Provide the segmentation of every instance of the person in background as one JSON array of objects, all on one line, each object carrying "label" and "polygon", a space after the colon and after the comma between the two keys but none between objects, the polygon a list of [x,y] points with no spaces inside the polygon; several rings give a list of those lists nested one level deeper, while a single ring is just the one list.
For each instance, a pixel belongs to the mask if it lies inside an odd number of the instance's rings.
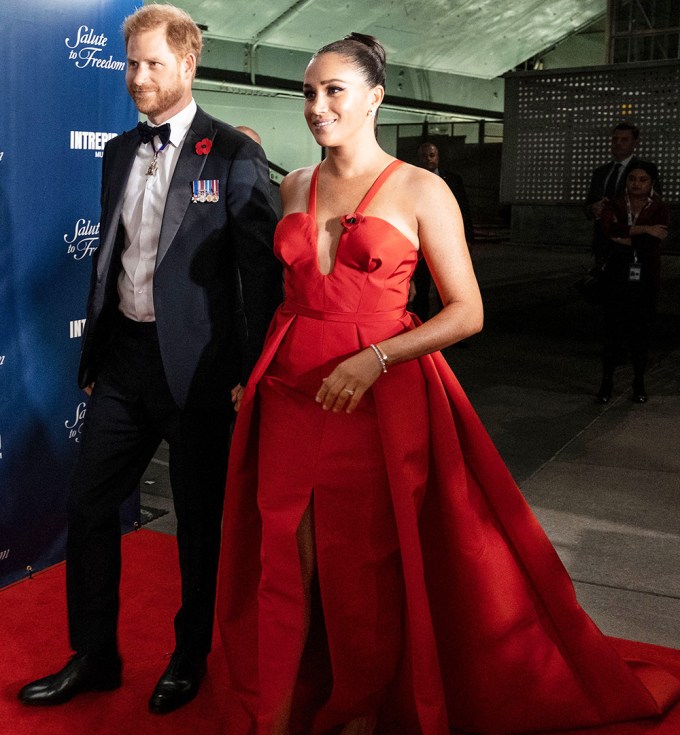
[{"label": "person in background", "polygon": [[[437,146],[430,142],[424,142],[419,145],[417,162],[419,166],[439,176],[444,180],[454,196],[460,209],[463,221],[465,239],[470,249],[474,241],[474,228],[469,204],[462,178],[457,174],[440,169],[440,155]],[[430,295],[432,279],[426,260],[421,259],[414,275],[411,303],[411,307],[421,321],[425,321],[429,318],[431,310],[431,302]],[[443,307],[438,294],[435,295],[438,311]]]},{"label": "person in background", "polygon": [[596,168],[592,173],[591,179],[584,206],[584,211],[587,217],[593,221],[592,251],[595,261],[596,268],[601,266],[607,247],[607,243],[599,223],[603,207],[607,202],[623,195],[625,189],[628,173],[636,159],[635,150],[638,146],[640,134],[638,128],[630,123],[623,122],[616,125],[611,132],[610,145],[611,161]]},{"label": "person in background", "polygon": [[[217,612],[226,659],[229,735],[312,733],[327,735],[506,733],[561,731],[657,715],[680,696],[680,680],[646,663],[641,677],[618,654],[577,603],[572,582],[439,350],[481,330],[484,313],[458,205],[445,181],[380,149],[374,125],[385,91],[385,50],[374,37],[354,33],[319,49],[306,68],[303,86],[305,118],[311,134],[327,155],[320,164],[291,171],[282,184],[284,214],[275,235],[275,252],[284,265],[286,299],[274,317],[263,352],[239,401],[228,472]],[[410,281],[420,255],[427,260],[443,302],[441,311],[420,325],[406,309]]]},{"label": "person in background", "polygon": [[603,255],[602,284],[603,324],[604,340],[602,362],[602,380],[596,399],[600,404],[609,402],[613,391],[615,367],[622,362],[628,346],[633,366],[632,394],[634,402],[643,403],[648,399],[644,379],[648,358],[650,335],[657,303],[660,284],[661,243],[667,237],[670,218],[669,210],[655,189],[658,173],[655,164],[637,159],[627,174],[625,189],[622,196],[606,201],[601,210],[599,223],[607,247]]},{"label": "person in background", "polygon": [[280,298],[280,270],[271,251],[276,218],[270,199],[267,163],[260,146],[197,107],[191,92],[202,43],[200,30],[188,14],[172,5],[144,5],[124,21],[128,90],[139,111],[148,116],[148,121],[108,142],[103,155],[101,245],[95,255],[78,383],[91,394],[68,504],[67,589],[70,640],[74,655],[62,670],[23,687],[18,697],[28,705],[58,705],[85,691],[113,690],[121,685],[122,662],[117,639],[120,566],[120,504],[132,494],[162,439],[167,440],[182,585],[181,606],[175,618],[175,650],[148,703],[152,713],[167,713],[189,702],[199,690],[211,645],[223,499],[232,407],[260,351],[269,320]]},{"label": "person in background", "polygon": [[235,127],[235,129],[243,133],[249,137],[259,145],[262,145],[262,141],[260,135],[253,129],[247,126],[240,125]]},{"label": "person in background", "polygon": [[[270,179],[270,187],[273,205],[278,220],[281,216],[281,204],[279,187],[275,182]],[[247,126],[240,125],[235,128],[255,141],[258,145],[262,145],[261,137],[255,130]]]}]

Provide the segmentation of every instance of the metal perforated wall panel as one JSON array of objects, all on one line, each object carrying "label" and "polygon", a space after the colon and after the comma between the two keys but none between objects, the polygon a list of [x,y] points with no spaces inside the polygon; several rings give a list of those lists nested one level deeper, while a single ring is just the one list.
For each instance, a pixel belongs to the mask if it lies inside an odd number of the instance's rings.
[{"label": "metal perforated wall panel", "polygon": [[504,142],[501,183],[501,200],[510,203],[580,203],[585,198],[592,170],[610,159],[609,148],[611,130],[617,122],[629,122],[639,127],[641,138],[635,155],[655,162],[660,170],[665,201],[680,205],[680,61],[661,63],[516,73],[506,76]]}]

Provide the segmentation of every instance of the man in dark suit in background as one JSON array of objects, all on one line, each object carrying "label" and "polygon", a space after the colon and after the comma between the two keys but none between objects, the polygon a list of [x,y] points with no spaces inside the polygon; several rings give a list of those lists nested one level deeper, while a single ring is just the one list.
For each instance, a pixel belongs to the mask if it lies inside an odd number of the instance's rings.
[{"label": "man in dark suit in background", "polygon": [[628,173],[633,167],[636,159],[634,152],[639,140],[639,129],[633,125],[628,123],[619,123],[613,128],[611,137],[610,146],[611,155],[613,160],[597,168],[593,171],[584,209],[587,217],[594,220],[592,249],[595,257],[596,265],[601,265],[605,256],[605,249],[606,239],[602,233],[599,224],[599,219],[603,208],[606,201],[620,197],[624,192]]},{"label": "man in dark suit in background", "polygon": [[[270,189],[273,205],[278,219],[281,219],[282,215],[282,206],[279,185],[270,180]],[[247,126],[239,125],[234,127],[249,137],[259,145],[262,145],[262,141],[260,135],[253,129]]]},{"label": "man in dark suit in background", "polygon": [[[457,174],[441,171],[439,167],[439,150],[432,142],[422,142],[418,149],[418,165],[438,175],[446,182],[457,201],[462,216],[466,240],[469,248],[472,246],[474,238],[474,229],[469,205],[462,178]],[[421,258],[413,277],[413,285],[416,293],[411,301],[411,309],[422,321],[426,321],[430,315],[430,288],[432,280],[430,272],[425,260]],[[437,297],[440,309],[442,303]]]},{"label": "man in dark suit in background", "polygon": [[101,244],[94,261],[79,378],[80,386],[91,392],[78,461],[69,498],[67,557],[67,590],[70,639],[75,654],[61,671],[24,686],[19,696],[26,704],[57,705],[84,691],[113,689],[121,685],[121,662],[117,641],[120,565],[120,503],[133,492],[162,439],[168,442],[182,586],[181,606],[175,618],[176,649],[148,704],[154,713],[170,712],[194,698],[204,674],[211,641],[231,406],[260,350],[268,324],[280,297],[280,273],[271,248],[276,218],[271,205],[267,164],[261,148],[249,138],[198,109],[190,91],[202,45],[200,30],[185,12],[168,5],[146,5],[124,21],[127,61],[126,81],[130,95],[153,127],[144,124],[108,142],[103,159]]}]

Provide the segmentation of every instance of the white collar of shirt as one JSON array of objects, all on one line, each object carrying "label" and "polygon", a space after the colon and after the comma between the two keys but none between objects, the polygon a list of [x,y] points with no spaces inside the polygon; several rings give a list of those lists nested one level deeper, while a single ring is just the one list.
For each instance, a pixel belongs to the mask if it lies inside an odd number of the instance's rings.
[{"label": "white collar of shirt", "polygon": [[[189,129],[197,111],[197,105],[193,97],[191,102],[182,110],[164,122],[170,123],[170,137],[169,142],[176,148],[180,146]],[[150,123],[151,127],[156,127]]]},{"label": "white collar of shirt", "polygon": [[634,157],[634,153],[624,159],[620,161],[615,161],[612,163],[616,163],[621,164],[621,169],[618,170],[623,172],[633,158]]}]

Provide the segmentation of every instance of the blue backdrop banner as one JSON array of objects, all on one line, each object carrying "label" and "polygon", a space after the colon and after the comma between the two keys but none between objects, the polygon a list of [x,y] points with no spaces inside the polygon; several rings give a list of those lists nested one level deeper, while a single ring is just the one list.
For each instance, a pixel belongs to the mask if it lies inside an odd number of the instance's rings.
[{"label": "blue backdrop banner", "polygon": [[0,3],[0,90],[0,348],[0,586],[63,559],[66,524],[66,495],[87,407],[85,394],[77,387],[76,378],[93,253],[99,245],[99,196],[103,148],[106,140],[135,125],[138,117],[125,88],[125,50],[121,30],[122,19],[143,3],[139,0],[25,0]]}]

